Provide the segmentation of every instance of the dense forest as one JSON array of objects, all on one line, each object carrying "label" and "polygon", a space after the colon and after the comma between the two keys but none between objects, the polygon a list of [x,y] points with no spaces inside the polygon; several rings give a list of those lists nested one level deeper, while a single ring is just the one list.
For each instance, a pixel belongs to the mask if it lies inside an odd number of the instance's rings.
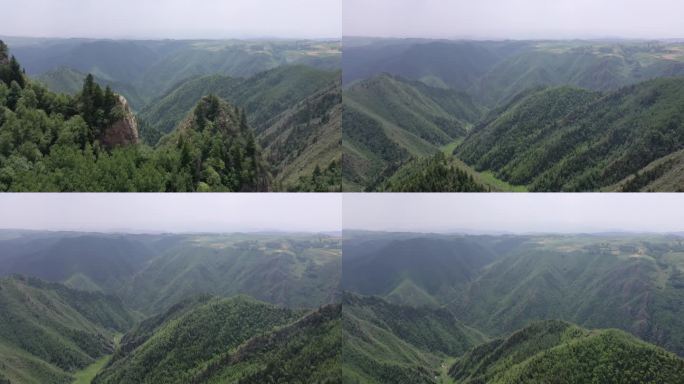
[{"label": "dense forest", "polygon": [[456,155],[480,170],[493,170],[500,178],[515,184],[527,184],[534,191],[589,191],[609,187],[632,175],[639,175],[641,185],[645,185],[661,176],[666,169],[645,173],[639,172],[652,162],[684,148],[684,112],[681,107],[684,103],[684,78],[652,80],[605,94],[600,94],[572,88],[555,88],[540,90],[520,97],[504,108],[501,114],[478,125],[456,150]]},{"label": "dense forest", "polygon": [[344,139],[343,182],[346,191],[394,190],[453,191],[453,183],[441,180],[446,173],[434,173],[417,185],[410,166],[404,169],[408,158],[426,159],[441,151],[449,153],[457,172],[469,175],[489,191],[677,191],[681,189],[683,155],[682,79],[684,68],[681,42],[604,41],[435,41],[427,39],[349,39],[350,44],[343,58],[343,72],[345,116],[342,126]]},{"label": "dense forest", "polygon": [[416,159],[403,166],[380,186],[376,190],[388,192],[485,192],[488,190],[484,186],[477,183],[472,175],[461,169],[451,161],[450,157],[439,151],[434,157]]},{"label": "dense forest", "polygon": [[[8,47],[0,42],[0,191],[162,191],[177,192],[200,191],[263,191],[282,190],[305,191],[332,191],[340,189],[339,152],[332,148],[340,142],[333,133],[340,113],[332,112],[340,101],[338,89],[336,99],[334,85],[327,93],[302,101],[298,111],[290,111],[287,102],[296,104],[332,78],[323,76],[321,80],[293,97],[294,88],[282,85],[283,98],[275,99],[270,110],[253,110],[252,105],[270,106],[259,102],[260,94],[237,100],[248,107],[253,117],[247,117],[246,111],[207,92],[200,92],[186,109],[181,109],[172,129],[162,131],[149,120],[139,120],[133,113],[126,99],[118,95],[108,86],[103,89],[92,75],[85,76],[79,91],[73,95],[52,93],[39,82],[28,78],[14,56],[8,57]],[[294,114],[293,119],[279,123],[280,131],[271,128],[268,148],[262,149],[258,132],[251,124],[269,126],[257,117],[277,119],[279,114]],[[290,158],[277,153],[292,153],[293,149],[298,156]],[[280,71],[275,75],[289,77],[289,73]],[[244,93],[250,83],[239,89]]]},{"label": "dense forest", "polygon": [[606,383],[675,383],[684,380],[684,360],[671,353],[643,342],[624,332],[616,330],[587,330],[565,322],[554,320],[533,323],[505,338],[494,340],[473,349],[459,358],[449,370],[449,375],[459,383],[473,384],[478,383],[559,383],[564,384],[597,382]]},{"label": "dense forest", "polygon": [[342,343],[341,308],[336,302],[339,280],[340,238],[314,234],[293,234],[137,235],[60,232],[4,231],[0,235],[0,378],[0,382],[70,384],[76,379],[98,383],[190,382],[203,383],[243,382],[248,383],[278,381],[339,383],[342,377],[339,363]]},{"label": "dense forest", "polygon": [[421,382],[430,383],[478,383],[559,382],[566,383],[603,382],[627,383],[626,378],[637,378],[637,382],[679,382],[683,373],[682,310],[684,301],[681,235],[440,235],[436,234],[345,231],[344,256],[342,262],[343,322],[348,341],[343,362],[347,383]]},{"label": "dense forest", "polygon": [[464,326],[452,314],[445,310],[422,307],[416,308],[408,306],[392,304],[378,297],[367,297],[345,292],[342,301],[342,315],[343,329],[346,341],[342,348],[344,376],[345,383],[433,383],[434,369],[444,357],[460,355],[471,347],[484,341],[483,336],[477,332]]}]

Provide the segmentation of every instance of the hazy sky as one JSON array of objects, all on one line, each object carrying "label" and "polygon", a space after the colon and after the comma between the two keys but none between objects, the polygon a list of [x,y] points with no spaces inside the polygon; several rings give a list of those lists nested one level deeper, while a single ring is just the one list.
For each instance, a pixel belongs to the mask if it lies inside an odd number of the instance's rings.
[{"label": "hazy sky", "polygon": [[680,0],[343,0],[343,35],[349,36],[469,38],[509,38],[514,39],[537,38],[586,38],[609,37],[644,38],[684,38],[684,1]]},{"label": "hazy sky", "polygon": [[220,232],[269,230],[318,232],[339,231],[341,227],[341,196],[337,194],[301,194],[261,193],[241,194],[235,193],[213,194],[59,194],[0,194],[0,228],[11,229],[35,229],[96,231],[175,232]]},{"label": "hazy sky", "polygon": [[562,193],[482,194],[345,194],[343,198],[343,228],[391,231],[441,232],[484,231],[527,232],[596,232],[613,230],[643,232],[675,232],[684,231],[684,193],[660,194],[648,193],[634,194]]},{"label": "hazy sky", "polygon": [[341,0],[98,0],[0,0],[2,15],[0,25],[0,35],[14,36],[119,38],[224,38],[228,37],[337,38],[341,36]]}]

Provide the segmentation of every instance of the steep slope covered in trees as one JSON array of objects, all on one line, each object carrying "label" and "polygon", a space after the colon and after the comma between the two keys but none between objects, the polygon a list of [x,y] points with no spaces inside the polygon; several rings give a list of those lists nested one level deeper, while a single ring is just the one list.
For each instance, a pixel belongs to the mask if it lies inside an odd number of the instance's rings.
[{"label": "steep slope covered in trees", "polygon": [[326,191],[340,189],[339,163],[341,154],[340,122],[341,118],[340,72],[326,71],[300,66],[284,66],[243,79],[238,79],[215,75],[192,79],[178,85],[163,97],[148,106],[140,113],[147,133],[142,133],[151,142],[156,142],[158,136],[172,130],[197,99],[205,95],[214,94],[245,110],[249,124],[255,128],[257,142],[263,147],[272,166],[277,188],[283,190]]},{"label": "steep slope covered in trees", "polygon": [[591,328],[618,328],[680,355],[684,354],[682,341],[684,299],[682,241],[678,236],[613,235],[531,236],[451,236],[353,232],[349,234],[345,231],[343,270],[343,289],[358,293],[378,295],[392,302],[418,306],[444,306],[465,323],[489,335],[502,335],[523,327],[531,321],[549,319],[561,319]]},{"label": "steep slope covered in trees", "polygon": [[395,76],[383,74],[354,84],[345,90],[343,94],[345,113],[342,123],[344,151],[344,179],[352,190],[354,185],[373,186],[381,182],[412,156],[420,157],[434,154],[442,146],[465,136],[470,124],[479,118],[481,111],[467,95],[450,90],[432,87],[416,81],[411,81]]},{"label": "steep slope covered in trees", "polygon": [[341,323],[341,305],[327,305],[305,315],[291,324],[278,328],[272,332],[253,337],[234,350],[220,355],[207,364],[206,368],[194,376],[191,382],[216,384],[230,382],[251,383],[255,384],[274,381],[293,383],[323,383],[334,384],[342,382],[341,354],[343,342]]},{"label": "steep slope covered in trees", "polygon": [[154,151],[143,145],[138,145],[138,131],[137,122],[124,99],[114,94],[108,86],[104,92],[91,75],[86,77],[81,92],[73,97],[51,93],[38,84],[25,79],[20,70],[12,69],[12,62],[0,65],[2,71],[8,73],[0,84],[0,102],[2,110],[0,116],[0,190],[21,191],[181,191],[211,190],[230,191],[264,191],[271,187],[268,167],[263,160],[253,132],[248,126],[243,112],[213,97],[201,100],[177,132],[166,140],[167,145]]},{"label": "steep slope covered in trees", "polygon": [[[57,93],[65,93],[71,95],[75,95],[81,91],[82,85],[88,74],[80,72],[68,67],[60,67],[33,77],[43,84],[51,91]],[[132,106],[137,107],[144,105],[141,97],[135,88],[127,84],[102,79],[94,76],[96,82],[102,86],[108,86],[124,97],[129,101]]]},{"label": "steep slope covered in trees", "polygon": [[684,351],[681,334],[684,327],[682,316],[684,293],[681,283],[683,273],[681,269],[682,249],[678,238],[661,237],[629,240],[608,237],[582,241],[578,237],[538,240],[520,247],[516,251],[487,267],[462,295],[460,299],[452,302],[452,309],[471,325],[477,323],[494,333],[509,332],[523,326],[531,320],[559,318],[593,328],[618,328],[628,331],[642,339],[656,344],[681,355]]},{"label": "steep slope covered in trees", "polygon": [[442,152],[439,152],[432,157],[415,159],[401,167],[401,168],[379,186],[377,191],[390,192],[484,192],[488,191],[487,187],[477,182],[473,177],[473,175],[462,169],[459,166],[450,155],[446,155]]},{"label": "steep slope covered in trees", "polygon": [[354,38],[345,39],[345,50],[342,60],[345,84],[350,84],[355,81],[369,78],[382,73],[390,73],[414,80],[421,80],[428,84],[451,88],[461,91],[467,90],[495,65],[510,55],[530,48],[530,42],[486,42],[464,41],[433,41],[421,39],[380,39],[366,43],[354,44]]},{"label": "steep slope covered in trees", "polygon": [[658,77],[684,76],[684,62],[678,57],[682,45],[673,44],[634,42],[615,43],[605,42],[538,42],[532,49],[507,57],[489,70],[470,90],[474,97],[486,105],[495,106],[506,102],[520,92],[534,87],[566,85],[596,91],[613,91],[622,87]]},{"label": "steep slope covered in trees", "polygon": [[181,173],[176,175],[184,178],[175,180],[176,184],[184,185],[184,190],[210,191],[265,191],[269,189],[271,176],[257,143],[254,134],[248,126],[244,112],[233,107],[214,95],[203,97],[189,116],[182,122],[174,133],[164,138],[158,150],[170,157],[178,153]]},{"label": "steep slope covered in trees", "polygon": [[483,341],[483,336],[459,323],[447,310],[410,307],[392,304],[377,297],[364,297],[349,293],[344,293],[342,303],[342,315],[345,340],[342,353],[342,365],[345,382],[382,383],[433,383],[432,378],[441,358],[463,354],[468,348]]},{"label": "steep slope covered in trees", "polygon": [[684,381],[684,360],[659,348],[643,342],[621,331],[615,330],[587,330],[562,321],[549,320],[532,324],[504,338],[498,339],[474,348],[456,361],[449,371],[449,375],[459,383],[470,384],[487,382],[495,384],[512,383],[559,383],[563,384],[596,382],[609,383],[645,382],[664,383],[674,383]]},{"label": "steep slope covered in trees", "polygon": [[[343,121],[343,181],[345,190],[454,190],[450,183],[440,184],[442,176],[424,174],[420,183],[413,165],[440,149],[450,151],[455,148],[456,162],[462,160],[476,169],[467,171],[476,179],[483,178],[503,187],[491,190],[526,189],[539,191],[620,190],[677,191],[682,177],[682,166],[675,153],[681,149],[681,78],[684,74],[684,46],[679,42],[609,41],[525,41],[513,42],[433,41],[417,39],[374,39],[350,38],[344,59],[345,109]],[[445,138],[435,127],[434,117],[462,121],[469,135],[461,145],[458,134]],[[469,99],[479,114],[466,118],[462,109],[443,108],[445,115],[425,101],[425,93],[433,103],[445,107],[458,94]]]},{"label": "steep slope covered in trees", "polygon": [[467,124],[478,119],[480,111],[467,95],[448,90],[431,87],[419,82],[412,82],[399,77],[383,74],[352,85],[345,90],[345,101],[379,118],[381,122],[386,122],[390,125],[418,138],[424,143],[432,145],[445,145],[454,139],[465,135]]},{"label": "steep slope covered in trees", "polygon": [[498,114],[480,124],[456,150],[455,154],[479,170],[493,170],[500,178],[515,184],[526,184],[536,191],[560,191],[595,190],[609,186],[640,171],[654,161],[682,149],[684,145],[684,113],[681,106],[684,102],[684,78],[653,80],[603,95],[569,88],[557,88],[531,92],[516,99]]},{"label": "steep slope covered in trees", "polygon": [[73,379],[71,373],[90,364],[100,357],[113,351],[115,333],[124,331],[132,325],[135,318],[118,299],[98,293],[90,293],[71,289],[56,283],[49,283],[33,278],[14,276],[0,279],[0,359],[0,378],[19,383],[70,383]]},{"label": "steep slope covered in trees", "polygon": [[[0,191],[264,191],[275,190],[334,191],[340,189],[340,118],[339,73],[302,66],[284,66],[243,79],[204,77],[184,82],[142,113],[145,118],[140,121],[134,116],[127,100],[115,94],[108,86],[103,90],[92,75],[86,75],[82,86],[75,96],[51,93],[38,83],[27,79],[16,60],[7,56],[7,47],[2,45],[0,96]],[[213,91],[224,95],[232,105],[211,96]],[[269,146],[267,154],[262,155],[259,143],[262,139]],[[139,144],[140,138],[156,147]],[[169,137],[158,143],[161,136],[168,133]]]},{"label": "steep slope covered in trees", "polygon": [[272,380],[286,380],[290,382],[306,382],[339,383],[341,375],[339,363],[342,340],[339,305],[327,305],[309,313],[277,307],[244,296],[222,299],[203,296],[180,303],[165,313],[146,320],[124,337],[111,362],[95,379],[93,383],[148,382],[181,383],[223,383],[228,382],[259,383]]},{"label": "steep slope covered in trees", "polygon": [[276,183],[282,185],[282,189],[296,191],[312,191],[321,192],[341,190],[341,170],[340,166],[342,141],[341,134],[342,102],[340,83],[333,83],[306,98],[268,122],[269,128],[262,132],[259,138],[270,163],[276,165]]}]

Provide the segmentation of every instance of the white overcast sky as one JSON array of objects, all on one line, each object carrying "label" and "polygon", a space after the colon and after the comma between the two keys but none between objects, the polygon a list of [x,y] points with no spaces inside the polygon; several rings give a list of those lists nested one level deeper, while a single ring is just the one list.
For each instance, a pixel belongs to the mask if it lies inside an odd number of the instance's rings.
[{"label": "white overcast sky", "polygon": [[238,38],[261,37],[296,38],[339,38],[341,34],[341,0],[39,0],[0,0],[0,35],[11,36],[52,37],[129,38]]},{"label": "white overcast sky", "polygon": [[6,229],[69,230],[104,232],[110,231],[135,232],[214,232],[257,231],[328,232],[341,230],[341,194],[232,193],[212,194],[132,194],[128,193],[114,194],[79,194],[57,193],[23,194],[0,194],[0,228]]},{"label": "white overcast sky", "polygon": [[635,38],[684,38],[684,0],[343,0],[343,35],[348,36],[466,38],[522,39],[535,38],[593,38],[612,37]]},{"label": "white overcast sky", "polygon": [[343,194],[343,228],[388,231],[445,232],[478,232],[485,231],[523,233],[534,232],[555,232],[560,233],[618,231],[645,232],[684,232],[684,193],[665,194],[647,193],[630,194],[626,193],[605,194],[595,193],[534,193],[418,194],[367,194]]}]

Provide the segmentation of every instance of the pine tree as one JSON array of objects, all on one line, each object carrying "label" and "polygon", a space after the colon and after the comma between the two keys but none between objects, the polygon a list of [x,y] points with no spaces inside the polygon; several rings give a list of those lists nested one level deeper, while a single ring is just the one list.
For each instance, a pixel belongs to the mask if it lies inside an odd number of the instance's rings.
[{"label": "pine tree", "polygon": [[22,89],[16,81],[12,81],[11,83],[9,92],[7,96],[7,107],[11,110],[15,110],[17,104],[22,95]]},{"label": "pine tree", "polygon": [[240,113],[239,123],[240,125],[240,130],[245,131],[248,129],[246,114],[244,109],[242,109]]},{"label": "pine tree", "polygon": [[16,81],[21,88],[24,88],[25,84],[25,79],[21,67],[15,57],[16,56],[12,56],[10,60],[9,67],[10,74],[9,72],[10,79],[9,77],[9,82]]}]

